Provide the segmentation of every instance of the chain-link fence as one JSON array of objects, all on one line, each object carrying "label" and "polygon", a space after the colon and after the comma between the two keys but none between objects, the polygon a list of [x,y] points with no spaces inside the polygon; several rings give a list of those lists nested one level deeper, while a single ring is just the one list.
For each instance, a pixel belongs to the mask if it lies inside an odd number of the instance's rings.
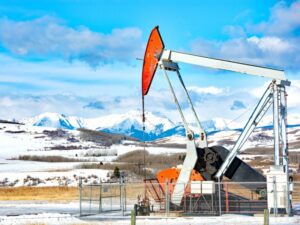
[{"label": "chain-link fence", "polygon": [[89,185],[79,185],[80,211],[80,215],[88,215],[99,214],[103,212],[114,211],[126,211],[126,191],[125,186],[120,183],[103,183],[105,184]]},{"label": "chain-link fence", "polygon": [[[267,182],[219,182],[212,182],[208,183],[202,182],[193,182],[185,186],[180,203],[175,205],[172,200],[174,197],[174,184],[168,183],[161,184],[154,180],[148,180],[144,183],[105,183],[98,185],[80,185],[80,215],[88,215],[114,211],[120,211],[124,215],[128,215],[130,211],[135,210],[136,214],[145,215],[149,214],[164,215],[176,214],[185,215],[211,215],[234,214],[250,214],[250,215],[263,213],[265,209],[269,209],[270,213],[278,214],[283,213],[290,203],[294,214],[298,214],[300,210],[300,182],[294,182],[293,185],[289,185],[289,191],[286,190],[287,184],[282,184],[278,182],[267,190]],[[287,195],[291,196],[291,202],[287,202]]]}]

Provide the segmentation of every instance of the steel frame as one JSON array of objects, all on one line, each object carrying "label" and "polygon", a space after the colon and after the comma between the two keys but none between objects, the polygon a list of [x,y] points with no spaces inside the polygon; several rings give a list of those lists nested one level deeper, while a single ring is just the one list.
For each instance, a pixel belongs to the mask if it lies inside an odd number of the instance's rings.
[{"label": "steel frame", "polygon": [[[187,184],[191,173],[197,160],[196,146],[193,132],[189,127],[181,108],[170,80],[167,71],[175,71],[184,90],[190,106],[198,126],[200,137],[199,147],[203,148],[207,147],[207,141],[205,132],[201,125],[200,121],[194,108],[188,92],[181,76],[177,62],[181,62],[193,64],[211,68],[227,70],[235,72],[264,77],[268,78],[272,78],[272,81],[266,90],[258,103],[231,151],[228,155],[215,176],[216,180],[220,181],[248,138],[273,103],[273,116],[274,148],[274,165],[283,165],[288,177],[288,152],[286,128],[286,95],[285,86],[289,86],[290,82],[285,79],[284,71],[235,62],[211,58],[167,50],[163,50],[159,63],[160,67],[163,71],[173,96],[174,100],[179,111],[186,131],[187,141],[187,155],[185,160],[177,182],[179,184]],[[184,191],[184,185],[176,185],[171,199],[174,204],[180,204]],[[282,160],[280,160],[280,147],[282,152]],[[290,198],[287,190],[287,195],[288,203]]]}]

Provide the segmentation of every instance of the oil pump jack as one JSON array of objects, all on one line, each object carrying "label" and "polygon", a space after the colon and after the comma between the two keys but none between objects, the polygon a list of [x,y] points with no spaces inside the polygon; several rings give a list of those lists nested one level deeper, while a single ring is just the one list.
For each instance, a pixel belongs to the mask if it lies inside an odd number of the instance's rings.
[{"label": "oil pump jack", "polygon": [[[289,169],[288,164],[288,150],[286,128],[286,88],[290,83],[285,76],[284,71],[242,63],[179,52],[167,49],[166,50],[157,25],[152,31],[149,37],[144,57],[142,76],[143,121],[145,121],[144,106],[144,99],[148,92],[157,69],[158,68],[163,72],[182,120],[186,133],[186,155],[181,170],[172,168],[161,171],[157,174],[157,180],[162,185],[167,179],[170,183],[171,203],[180,206],[187,184],[193,180],[206,181],[216,181],[220,182],[225,176],[232,181],[240,182],[246,187],[251,185],[245,182],[252,182],[251,187],[255,186],[255,182],[265,182],[265,185],[257,184],[257,189],[265,189],[268,194],[268,207],[270,211],[275,210],[274,205],[276,202],[276,210],[280,210],[285,213],[290,213],[290,197],[288,189],[288,173]],[[230,71],[239,74],[244,74],[263,77],[271,79],[271,81],[248,120],[233,147],[230,151],[221,146],[208,146],[206,134],[202,126],[180,72],[179,63],[186,63],[209,68]],[[274,154],[274,166],[271,166],[267,178],[238,158],[237,156],[246,141],[265,114],[273,104]],[[190,107],[198,127],[198,140],[190,127],[185,117],[177,98],[175,90],[169,77],[170,71],[176,74],[185,93]],[[273,184],[276,180],[281,182],[276,190],[285,190],[276,196],[272,195],[274,191],[269,183]],[[286,201],[278,201],[282,198]]]}]

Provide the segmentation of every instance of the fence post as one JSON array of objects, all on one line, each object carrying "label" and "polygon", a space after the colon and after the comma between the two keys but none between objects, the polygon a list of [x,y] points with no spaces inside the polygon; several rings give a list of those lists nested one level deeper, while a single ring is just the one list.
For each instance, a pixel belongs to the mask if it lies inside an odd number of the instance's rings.
[{"label": "fence post", "polygon": [[229,211],[229,205],[228,190],[228,184],[226,183],[224,183],[225,193],[225,199],[226,209],[226,213],[230,212]]},{"label": "fence post", "polygon": [[293,182],[289,180],[289,173],[287,172],[288,179],[287,180],[287,185],[286,190],[287,188],[286,192],[287,204],[287,215],[290,216],[291,216],[291,201],[292,199],[290,193],[292,190],[290,190],[290,184],[291,186],[290,182]]},{"label": "fence post", "polygon": [[80,175],[79,180],[79,204],[80,212],[80,216],[82,216],[82,179]]},{"label": "fence post", "polygon": [[90,197],[89,208],[89,212],[91,215],[91,209],[92,201],[93,195],[92,197],[93,188],[91,184],[90,185]]},{"label": "fence post", "polygon": [[189,195],[189,213],[192,213],[192,196],[190,192]]},{"label": "fence post", "polygon": [[268,209],[264,209],[264,225],[269,225],[269,210]]},{"label": "fence post", "polygon": [[276,218],[278,212],[277,211],[277,187],[276,180],[276,176],[273,176],[273,194],[274,192],[273,197],[274,199],[273,204],[274,209],[273,207],[274,212],[273,212]]},{"label": "fence post", "polygon": [[102,212],[102,183],[100,179],[100,183],[99,186],[100,188],[99,193],[100,191],[99,196],[99,213]]},{"label": "fence post", "polygon": [[185,183],[184,187],[185,185],[184,190],[184,201],[183,205],[184,209],[184,212],[187,212],[186,201],[186,195],[187,197],[186,188],[187,188]]},{"label": "fence post", "polygon": [[124,176],[122,172],[121,174],[120,181],[120,204],[121,202],[120,206],[122,211],[122,215],[124,216],[124,178],[123,180]]},{"label": "fence post", "polygon": [[165,190],[166,196],[166,217],[170,216],[169,215],[169,203],[170,201],[169,196],[170,198],[169,193],[169,183],[170,182],[166,181],[166,186],[165,184],[166,188],[166,192]]},{"label": "fence post", "polygon": [[111,183],[109,183],[110,191],[110,210],[112,210],[112,198],[113,194],[112,191],[112,187],[113,187]]},{"label": "fence post", "polygon": [[131,225],[136,225],[136,217],[135,212],[133,209],[131,212]]},{"label": "fence post", "polygon": [[221,185],[220,178],[218,178],[218,188],[219,202],[219,214],[221,217],[222,213],[221,200]]},{"label": "fence post", "polygon": [[[126,187],[124,183],[124,210],[127,211],[127,200],[126,191]],[[126,185],[127,185],[127,184],[126,183]]]},{"label": "fence post", "polygon": [[120,209],[122,212],[122,179],[120,176],[119,183],[119,201]]}]

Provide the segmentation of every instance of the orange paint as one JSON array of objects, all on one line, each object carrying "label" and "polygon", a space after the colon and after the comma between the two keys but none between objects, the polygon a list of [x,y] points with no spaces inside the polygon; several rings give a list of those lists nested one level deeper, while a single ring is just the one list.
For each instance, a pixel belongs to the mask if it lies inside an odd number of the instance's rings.
[{"label": "orange paint", "polygon": [[156,26],[151,32],[150,37],[149,37],[146,49],[144,56],[144,60],[142,74],[142,94],[143,96],[147,95],[148,92],[157,68],[158,60],[159,62],[160,55],[164,49],[164,44],[161,38],[158,28],[158,26]]},{"label": "orange paint", "polygon": [[[168,168],[157,173],[157,179],[163,190],[165,190],[165,183],[168,182],[169,182],[169,193],[172,194],[181,170],[177,168]],[[190,181],[203,181],[204,179],[198,171],[193,170],[191,175],[190,177]],[[188,186],[186,189],[186,193],[188,193],[190,192],[190,188]]]}]

